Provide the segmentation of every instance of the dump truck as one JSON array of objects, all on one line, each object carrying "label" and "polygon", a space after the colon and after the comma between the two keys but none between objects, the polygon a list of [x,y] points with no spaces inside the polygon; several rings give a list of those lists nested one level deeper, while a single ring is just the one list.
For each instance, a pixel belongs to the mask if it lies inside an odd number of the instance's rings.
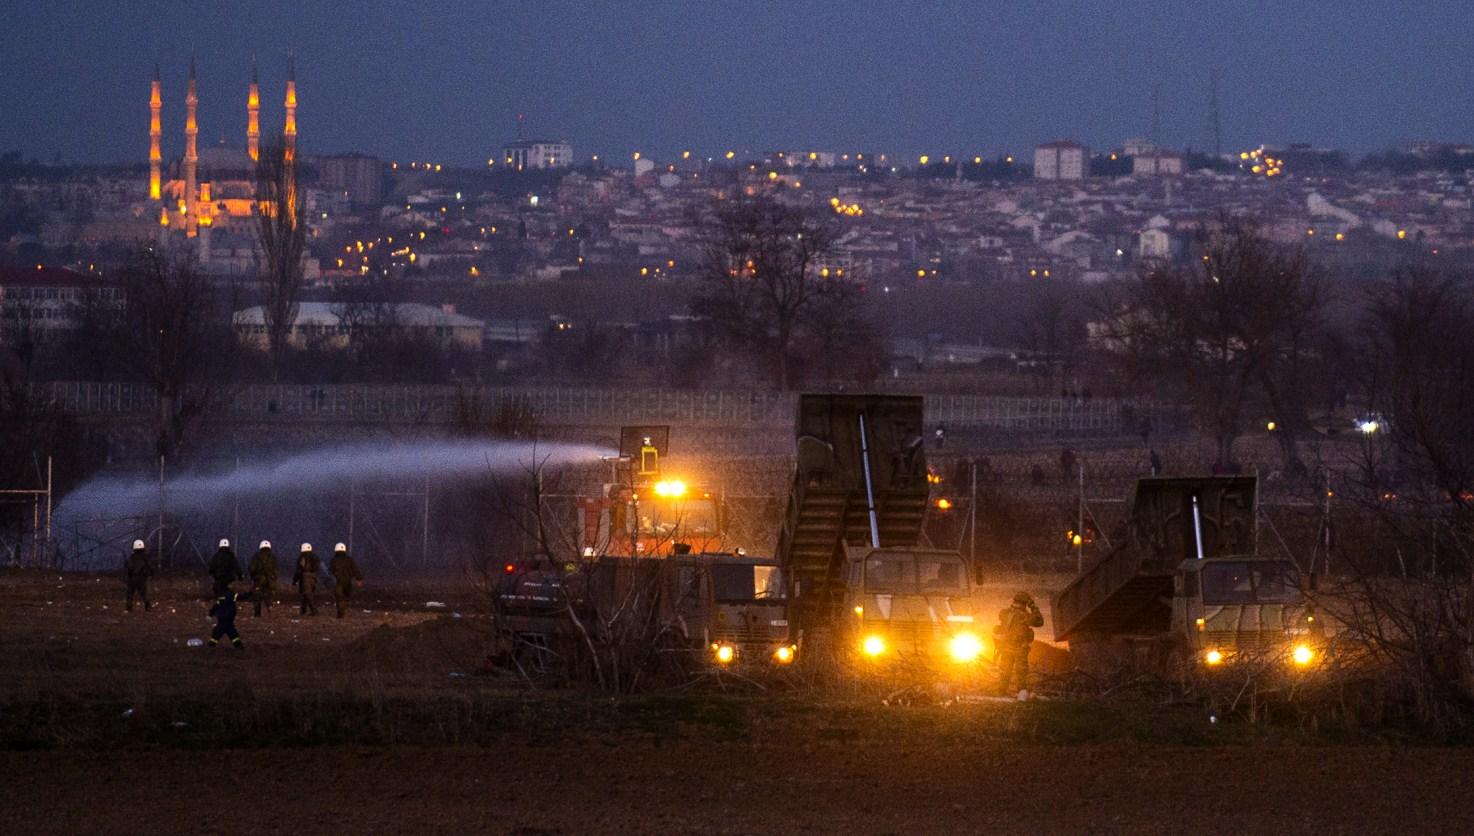
[{"label": "dump truck", "polygon": [[930,493],[924,446],[922,398],[881,395],[801,395],[796,418],[796,455],[790,492],[775,553],[788,585],[789,620],[797,640],[817,648],[830,647],[842,656],[873,660],[950,657],[971,662],[984,651],[968,605],[971,593],[968,569],[958,552],[930,548],[923,531]]},{"label": "dump truck", "polygon": [[1298,666],[1310,665],[1323,651],[1323,633],[1302,597],[1300,574],[1292,560],[1261,555],[1257,549],[1257,480],[1250,475],[1141,479],[1136,482],[1123,535],[1103,557],[1050,599],[1056,641],[1067,642],[1078,668],[1103,673],[1123,667],[1177,673],[1248,659],[1279,661]]}]

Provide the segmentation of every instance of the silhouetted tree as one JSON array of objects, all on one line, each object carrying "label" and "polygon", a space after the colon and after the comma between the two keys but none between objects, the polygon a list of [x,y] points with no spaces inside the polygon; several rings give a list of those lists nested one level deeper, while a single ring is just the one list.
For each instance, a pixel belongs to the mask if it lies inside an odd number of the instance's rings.
[{"label": "silhouetted tree", "polygon": [[1234,444],[1251,418],[1273,419],[1287,470],[1299,469],[1298,444],[1310,427],[1309,412],[1325,382],[1316,378],[1317,348],[1323,332],[1324,297],[1319,279],[1311,272],[1301,248],[1278,246],[1264,237],[1253,222],[1225,217],[1212,227],[1200,229],[1196,256],[1186,267],[1160,266],[1146,270],[1128,289],[1128,297],[1107,312],[1097,344],[1122,361],[1129,378],[1167,399],[1191,405],[1201,425],[1216,438],[1220,463],[1232,462]]},{"label": "silhouetted tree", "polygon": [[170,455],[182,440],[188,420],[201,414],[218,386],[226,382],[236,343],[227,320],[217,311],[216,296],[207,278],[186,261],[172,260],[152,249],[140,251],[119,275],[122,303],[105,310],[106,336],[130,375],[149,382],[157,394],[156,436],[160,455]]},{"label": "silhouetted tree", "polygon": [[693,312],[709,319],[729,351],[758,356],[779,388],[787,391],[793,383],[802,348],[814,349],[815,326],[821,326],[828,335],[819,342],[838,349],[834,326],[843,324],[846,338],[858,338],[862,320],[852,314],[858,310],[859,288],[853,276],[842,276],[835,262],[838,231],[830,216],[782,203],[772,197],[734,197],[718,202],[701,223],[703,289],[692,299]]},{"label": "silhouetted tree", "polygon": [[298,187],[296,162],[288,155],[284,146],[279,144],[262,150],[256,171],[256,188],[258,233],[261,255],[258,276],[258,284],[268,345],[274,370],[278,369],[287,350],[292,328],[297,316],[304,281],[303,262],[305,243],[304,201]]}]

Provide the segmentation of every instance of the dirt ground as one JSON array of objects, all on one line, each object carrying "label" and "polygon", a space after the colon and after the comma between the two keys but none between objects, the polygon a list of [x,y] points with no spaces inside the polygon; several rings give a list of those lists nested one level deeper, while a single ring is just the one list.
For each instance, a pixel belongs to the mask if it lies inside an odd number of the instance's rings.
[{"label": "dirt ground", "polygon": [[[530,693],[505,679],[478,674],[485,637],[472,595],[414,581],[368,587],[343,622],[332,618],[326,594],[318,617],[305,620],[284,604],[260,621],[241,614],[246,651],[190,647],[187,640],[208,635],[203,585],[195,578],[161,583],[156,611],[124,613],[118,579],[0,571],[0,709],[55,730],[54,712],[93,708],[121,728],[152,712],[196,711],[191,701],[225,700],[247,712],[297,696],[370,694],[375,712],[382,700],[450,700],[488,730],[469,744],[431,746],[402,737],[393,745],[307,745],[278,740],[215,744],[202,737],[27,738],[12,724],[0,729],[0,833],[521,833],[1316,833],[1474,833],[1474,749],[1214,739],[1222,724],[1193,733],[1194,745],[1104,736],[1077,726],[1079,742],[1058,743],[1036,728],[1051,715],[1011,701],[891,708],[762,695],[692,709],[680,694],[625,708],[606,699],[581,698],[550,728],[545,704],[563,697]],[[1101,723],[1106,715],[1083,714],[1072,723]],[[483,703],[506,716],[474,715]]]}]

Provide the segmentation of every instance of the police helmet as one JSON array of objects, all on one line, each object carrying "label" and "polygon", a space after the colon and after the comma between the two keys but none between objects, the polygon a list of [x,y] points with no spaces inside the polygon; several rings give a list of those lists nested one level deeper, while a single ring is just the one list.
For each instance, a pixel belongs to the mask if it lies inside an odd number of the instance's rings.
[{"label": "police helmet", "polygon": [[345,544],[341,542],[335,544],[334,551],[337,553],[343,553],[347,551],[347,548]]},{"label": "police helmet", "polygon": [[305,542],[301,544],[300,551],[304,553],[312,551],[312,547],[310,543]]},{"label": "police helmet", "polygon": [[136,539],[133,543],[133,550],[141,550],[146,548],[144,541],[140,539]]},{"label": "police helmet", "polygon": [[230,541],[226,538],[222,538],[218,544],[218,548],[225,549],[230,547]]},{"label": "police helmet", "polygon": [[262,549],[271,549],[271,544],[269,540],[262,540],[257,548]]}]

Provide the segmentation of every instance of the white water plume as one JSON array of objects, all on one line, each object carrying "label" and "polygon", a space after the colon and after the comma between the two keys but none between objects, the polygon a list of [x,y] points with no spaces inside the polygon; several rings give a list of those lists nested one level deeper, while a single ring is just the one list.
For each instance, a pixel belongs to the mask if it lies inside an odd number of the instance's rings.
[{"label": "white water plume", "polygon": [[[533,468],[592,462],[612,451],[593,445],[564,443],[458,440],[433,440],[408,443],[364,443],[320,448],[249,463],[228,471],[201,475],[165,476],[163,504],[171,513],[217,506],[223,503],[288,493],[299,496],[309,491],[341,491],[351,483],[378,480],[455,480],[490,475],[505,477],[531,472]],[[155,477],[103,475],[90,480],[66,496],[56,512],[59,519],[80,521],[136,516],[156,512],[160,506],[160,485]]]}]

